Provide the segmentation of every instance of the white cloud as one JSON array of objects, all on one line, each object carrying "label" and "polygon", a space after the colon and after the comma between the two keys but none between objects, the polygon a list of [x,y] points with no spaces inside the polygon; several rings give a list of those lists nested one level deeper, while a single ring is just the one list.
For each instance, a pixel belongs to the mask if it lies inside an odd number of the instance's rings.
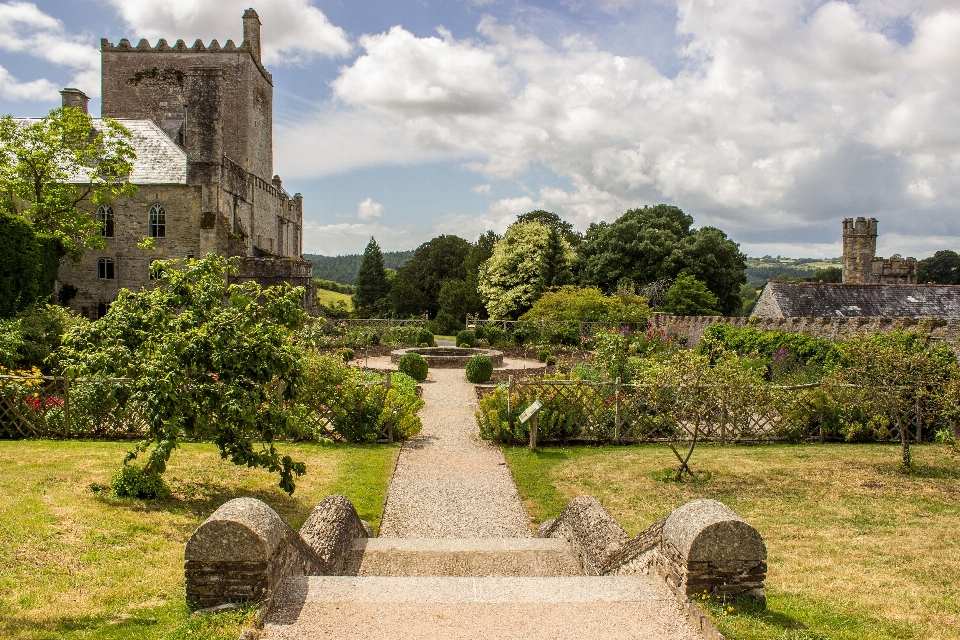
[{"label": "white cloud", "polygon": [[475,193],[482,195],[491,195],[492,185],[488,183],[484,184],[479,184],[472,187],[471,190]]},{"label": "white cloud", "polygon": [[377,224],[361,223],[342,223],[321,225],[314,221],[306,220],[304,224],[304,252],[326,255],[341,255],[353,253],[361,253],[371,237],[375,237],[383,250],[387,251],[404,250],[419,244],[419,236],[407,227],[389,227]]},{"label": "white cloud", "polygon": [[[69,69],[72,74],[70,85],[81,89],[90,96],[100,96],[100,61],[98,49],[86,43],[88,39],[68,32],[60,21],[39,9],[35,4],[27,2],[0,2],[0,51],[27,55]],[[13,100],[57,100],[60,87],[48,79],[43,78],[25,81],[18,80],[0,66],[0,96]]]},{"label": "white cloud", "polygon": [[374,201],[369,197],[359,203],[357,209],[357,217],[363,220],[374,220],[381,219],[383,214],[384,206],[381,204]]},{"label": "white cloud", "polygon": [[[250,5],[249,0],[221,0],[214,2],[202,0],[109,0],[134,32],[132,37],[153,39],[166,38],[172,43],[175,39],[184,39],[190,45],[195,38],[208,42],[215,38],[223,45],[227,39],[232,39],[239,45],[243,41],[241,15]],[[343,29],[332,24],[321,10],[306,0],[273,0],[257,9],[262,25],[263,62],[268,65],[286,62],[299,62],[318,55],[334,57],[346,55],[351,49],[351,45]]]},{"label": "white cloud", "polygon": [[[618,56],[574,34],[557,47],[486,17],[478,24],[478,39],[418,38],[401,28],[359,40],[366,52],[344,69],[333,85],[337,99],[319,112],[328,122],[350,122],[356,145],[343,144],[341,132],[292,127],[284,136],[302,148],[323,148],[327,159],[310,161],[304,171],[332,173],[358,166],[460,159],[462,167],[499,180],[517,179],[532,167],[543,166],[573,185],[566,189],[543,189],[529,197],[495,201],[484,220],[498,221],[508,212],[542,208],[556,211],[582,228],[594,220],[610,219],[630,206],[674,202],[695,216],[698,225],[715,224],[752,247],[786,238],[812,250],[839,231],[837,217],[875,214],[882,222],[882,233],[901,233],[936,226],[945,238],[960,236],[960,217],[943,214],[960,210],[960,47],[960,12],[955,3],[938,0],[864,0],[860,3],[814,0],[715,2],[711,0],[677,0],[681,72],[666,78],[646,58]],[[899,42],[889,35],[907,23],[913,37]],[[630,4],[612,0],[609,8]]]}]

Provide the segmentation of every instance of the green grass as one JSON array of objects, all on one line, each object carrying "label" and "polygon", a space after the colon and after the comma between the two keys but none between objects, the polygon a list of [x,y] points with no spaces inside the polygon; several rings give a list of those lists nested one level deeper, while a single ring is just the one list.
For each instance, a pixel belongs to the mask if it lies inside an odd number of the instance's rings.
[{"label": "green grass", "polygon": [[317,289],[317,299],[318,303],[329,307],[335,302],[344,302],[348,311],[353,311],[352,299],[352,295],[327,290],[325,289]]},{"label": "green grass", "polygon": [[732,639],[813,639],[960,638],[960,457],[946,445],[925,445],[913,448],[916,467],[911,476],[897,472],[898,446],[830,444],[747,447],[698,447],[690,464],[705,480],[680,484],[665,480],[663,470],[674,465],[675,459],[666,446],[549,448],[533,453],[522,447],[505,448],[507,459],[530,515],[538,522],[557,516],[569,500],[584,493],[598,498],[631,536],[689,500],[705,496],[722,501],[758,528],[768,545],[768,608],[763,612],[737,601],[731,613],[720,603],[703,603],[721,631]]},{"label": "green grass", "polygon": [[220,505],[234,497],[251,496],[265,501],[295,528],[300,527],[318,501],[330,493],[343,493],[353,501],[361,517],[378,527],[388,483],[399,449],[398,445],[353,446],[309,444],[282,444],[280,449],[307,464],[307,475],[299,479],[293,497],[278,489],[276,476],[265,471],[235,466],[221,459],[212,444],[187,444],[173,454],[165,476],[173,492],[168,499],[149,502],[115,499],[90,489],[90,485],[107,485],[131,443],[79,441],[0,441],[0,639],[179,639],[194,638],[234,640],[253,620],[255,609],[192,618],[184,600],[183,551],[191,532]]}]

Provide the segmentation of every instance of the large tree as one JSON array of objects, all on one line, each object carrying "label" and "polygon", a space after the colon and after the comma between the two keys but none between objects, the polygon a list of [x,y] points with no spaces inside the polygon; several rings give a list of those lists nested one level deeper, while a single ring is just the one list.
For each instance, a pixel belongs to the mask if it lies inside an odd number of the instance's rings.
[{"label": "large tree", "polygon": [[86,248],[104,248],[101,223],[94,220],[89,209],[111,202],[117,195],[132,196],[137,189],[128,181],[135,157],[128,130],[115,120],[103,119],[95,126],[92,118],[75,107],[52,110],[47,117],[32,121],[18,121],[9,116],[0,117],[0,208],[28,220],[37,232],[50,234],[58,238],[64,250],[77,261]]},{"label": "large tree", "polygon": [[956,252],[949,250],[942,250],[936,252],[933,256],[919,261],[917,268],[918,282],[922,284],[930,283],[960,285],[960,255]]},{"label": "large tree", "polygon": [[627,211],[612,223],[592,223],[579,250],[576,269],[579,282],[584,285],[594,285],[609,293],[616,290],[618,284],[633,283],[638,287],[665,278],[674,278],[683,271],[703,282],[718,299],[719,311],[728,315],[736,313],[741,304],[739,289],[745,281],[746,256],[740,252],[738,244],[730,240],[721,230],[711,227],[692,229],[693,218],[677,207],[662,204]]},{"label": "large tree", "polygon": [[385,269],[383,254],[375,238],[371,238],[365,249],[356,277],[356,292],[353,297],[354,307],[361,316],[369,316],[385,310],[386,304],[390,291],[390,286]]},{"label": "large tree", "polygon": [[421,245],[406,264],[398,269],[392,284],[391,305],[395,314],[400,317],[420,315],[426,312],[432,318],[436,316],[440,308],[440,292],[444,280],[464,280],[467,274],[465,266],[465,261],[471,249],[471,243],[457,236],[451,235],[441,235]]},{"label": "large tree", "polygon": [[543,210],[534,210],[517,216],[517,222],[538,222],[559,232],[572,248],[576,249],[583,240],[583,235],[575,231],[572,224],[564,220],[554,213]]},{"label": "large tree", "polygon": [[557,230],[534,221],[513,223],[509,228],[503,238],[496,243],[492,255],[481,267],[479,277],[479,291],[492,318],[506,318],[515,319],[528,310],[543,293],[552,288],[570,284],[572,280],[570,265],[573,255],[570,246]]}]

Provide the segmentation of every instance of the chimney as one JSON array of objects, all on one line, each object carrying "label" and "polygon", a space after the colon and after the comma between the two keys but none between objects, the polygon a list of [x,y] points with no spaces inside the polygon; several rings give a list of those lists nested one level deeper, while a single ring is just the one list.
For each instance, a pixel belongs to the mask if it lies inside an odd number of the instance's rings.
[{"label": "chimney", "polygon": [[260,32],[261,23],[255,9],[249,8],[243,13],[243,31],[244,43],[258,64],[261,62],[261,41]]},{"label": "chimney", "polygon": [[88,114],[88,107],[89,97],[77,88],[65,88],[60,93],[62,97],[62,107],[67,109],[67,107],[80,109],[84,114]]}]

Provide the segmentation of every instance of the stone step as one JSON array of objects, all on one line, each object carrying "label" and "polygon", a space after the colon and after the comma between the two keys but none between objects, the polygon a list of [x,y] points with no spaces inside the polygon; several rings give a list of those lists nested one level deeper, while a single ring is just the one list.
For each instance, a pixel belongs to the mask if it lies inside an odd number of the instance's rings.
[{"label": "stone step", "polygon": [[580,565],[568,543],[560,539],[514,538],[442,539],[387,538],[355,539],[344,571],[344,575],[379,576],[571,576],[583,575]]},{"label": "stone step", "polygon": [[648,576],[560,577],[383,577],[316,576],[287,579],[267,612],[263,637],[267,640],[335,638],[584,638],[589,640],[631,638],[689,640],[703,637],[686,619],[686,610],[659,579]]}]

